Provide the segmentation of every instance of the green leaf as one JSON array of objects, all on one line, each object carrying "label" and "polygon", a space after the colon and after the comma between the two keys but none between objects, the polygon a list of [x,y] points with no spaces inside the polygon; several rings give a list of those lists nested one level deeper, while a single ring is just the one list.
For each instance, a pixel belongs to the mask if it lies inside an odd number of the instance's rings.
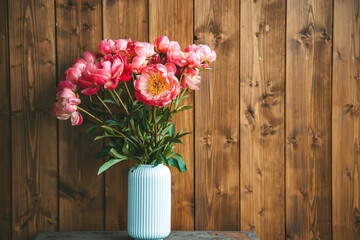
[{"label": "green leaf", "polygon": [[93,132],[98,126],[99,125],[94,125],[96,126],[93,126],[87,129],[87,130],[83,135],[82,137],[84,138]]},{"label": "green leaf", "polygon": [[165,135],[166,134],[174,127],[172,125],[168,125],[168,126],[164,128],[161,132],[161,134]]},{"label": "green leaf", "polygon": [[173,137],[167,136],[169,137],[165,137],[165,140],[169,142],[179,143],[183,144],[184,143],[180,140],[174,137]]},{"label": "green leaf", "polygon": [[109,155],[115,158],[122,159],[128,159],[128,157],[122,155],[117,152],[116,149],[112,148],[111,148],[109,152]]},{"label": "green leaf", "polygon": [[114,101],[109,99],[106,99],[102,101],[105,103],[109,103],[117,105],[118,104]]},{"label": "green leaf", "polygon": [[95,154],[94,156],[95,160],[96,158],[100,158],[104,157],[108,155],[110,149],[108,148],[106,148],[101,151]]},{"label": "green leaf", "polygon": [[108,161],[103,164],[99,169],[97,175],[99,175],[117,163],[123,161],[127,160],[125,159],[112,159]]},{"label": "green leaf", "polygon": [[174,155],[176,156],[179,167],[179,169],[182,173],[183,172],[187,171],[187,169],[186,165],[183,160],[181,155],[177,154]]},{"label": "green leaf", "polygon": [[184,133],[179,134],[175,137],[181,138],[187,135],[193,133],[191,132],[186,132]]},{"label": "green leaf", "polygon": [[108,133],[114,135],[115,134],[113,129],[111,127],[104,125],[102,125],[101,128],[102,128]]},{"label": "green leaf", "polygon": [[186,110],[194,108],[191,106],[185,105],[180,107],[176,110],[176,112],[180,112]]},{"label": "green leaf", "polygon": [[172,123],[169,124],[173,126],[172,127],[169,132],[169,135],[173,137],[175,132],[175,125]]}]

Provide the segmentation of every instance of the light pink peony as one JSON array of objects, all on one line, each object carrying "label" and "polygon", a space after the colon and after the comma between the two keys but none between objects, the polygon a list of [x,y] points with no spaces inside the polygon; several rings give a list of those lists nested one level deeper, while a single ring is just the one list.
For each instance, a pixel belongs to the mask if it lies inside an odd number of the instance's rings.
[{"label": "light pink peony", "polygon": [[129,42],[132,40],[128,39],[123,39],[115,40],[109,39],[105,39],[101,41],[99,45],[99,51],[102,55],[113,54],[119,53],[121,51],[125,51],[128,43]]},{"label": "light pink peony", "polygon": [[195,85],[201,82],[200,81],[199,70],[197,69],[187,68],[185,71],[181,84],[182,89],[183,88],[186,88],[187,85],[191,90],[199,90],[198,86]]},{"label": "light pink peony", "polygon": [[215,61],[216,57],[216,55],[215,51],[211,51],[210,47],[206,45],[201,45],[203,44],[198,45],[192,44],[185,48],[185,51],[186,55],[193,52],[199,55],[200,57],[201,66],[204,68],[207,68],[209,64],[210,64]]},{"label": "light pink peony", "polygon": [[167,55],[168,61],[169,61],[174,64],[180,67],[184,67],[188,64],[186,60],[186,58],[184,52],[179,51],[175,51],[173,52],[168,52]]},{"label": "light pink peony", "polygon": [[200,55],[195,52],[190,51],[190,52],[185,53],[186,62],[187,62],[189,68],[196,68],[202,63],[203,59]]},{"label": "light pink peony", "polygon": [[115,44],[116,44],[114,40],[110,39],[105,39],[101,41],[98,48],[99,48],[99,52],[103,55],[111,54],[115,53],[115,46],[116,48]]},{"label": "light pink peony", "polygon": [[107,61],[103,63],[99,62],[95,63],[88,63],[82,75],[79,79],[78,82],[79,85],[83,90],[80,92],[86,95],[92,95],[96,93],[100,88],[100,86],[105,85],[111,78],[111,62]]},{"label": "light pink peony", "polygon": [[148,43],[144,42],[139,42],[133,41],[135,42],[129,42],[126,49],[122,54],[126,56],[127,62],[126,66],[128,71],[133,73],[140,74],[142,71],[146,66],[151,56],[155,55],[154,46]]},{"label": "light pink peony", "polygon": [[107,61],[111,66],[110,71],[111,69],[110,75],[111,75],[109,79],[104,85],[105,88],[108,89],[115,89],[117,86],[124,69],[124,58],[119,55],[115,55],[113,56],[111,54],[105,55],[101,60],[102,65],[104,65]]},{"label": "light pink peony", "polygon": [[155,40],[154,44],[154,48],[156,52],[158,52],[167,53],[168,47],[170,42],[167,36],[161,36],[163,37],[159,37]]},{"label": "light pink peony", "polygon": [[169,63],[165,65],[159,64],[150,65],[143,69],[142,74],[138,76],[134,84],[136,90],[135,95],[138,100],[143,102],[149,106],[154,106],[163,107],[169,104],[180,92],[180,86],[178,80],[175,76],[176,67],[172,64]]},{"label": "light pink peony", "polygon": [[77,106],[82,102],[70,88],[64,88],[64,89],[58,92],[57,95],[57,102],[55,103],[54,110],[53,108],[54,113],[59,120],[66,120],[70,118],[71,118],[72,125],[81,125],[83,121],[83,119],[81,115],[77,110]]}]

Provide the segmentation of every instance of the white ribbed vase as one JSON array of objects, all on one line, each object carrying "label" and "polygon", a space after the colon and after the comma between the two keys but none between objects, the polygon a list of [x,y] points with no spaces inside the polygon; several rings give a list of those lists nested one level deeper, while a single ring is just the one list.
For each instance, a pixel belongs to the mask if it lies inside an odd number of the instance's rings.
[{"label": "white ribbed vase", "polygon": [[171,222],[171,174],[169,168],[162,164],[155,167],[152,165],[142,165],[139,167],[135,166],[130,169],[128,177],[128,219],[127,230],[129,235],[136,239],[161,239],[165,238],[170,234]]}]

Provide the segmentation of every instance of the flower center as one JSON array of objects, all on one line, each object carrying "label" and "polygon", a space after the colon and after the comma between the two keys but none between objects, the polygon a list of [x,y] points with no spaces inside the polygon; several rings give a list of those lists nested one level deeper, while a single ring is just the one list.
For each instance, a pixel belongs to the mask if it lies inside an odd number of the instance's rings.
[{"label": "flower center", "polygon": [[166,90],[166,82],[165,78],[161,75],[160,74],[156,74],[156,75],[151,76],[149,80],[148,81],[148,86],[147,91],[154,95],[157,95],[161,93]]}]

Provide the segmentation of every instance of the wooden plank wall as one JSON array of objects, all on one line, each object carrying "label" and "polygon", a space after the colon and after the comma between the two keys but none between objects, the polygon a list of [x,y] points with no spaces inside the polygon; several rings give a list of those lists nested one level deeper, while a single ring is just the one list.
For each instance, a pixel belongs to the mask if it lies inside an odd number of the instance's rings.
[{"label": "wooden plank wall", "polygon": [[195,108],[175,118],[177,129],[186,128],[194,133],[185,139],[185,145],[178,147],[188,166],[188,172],[182,175],[172,170],[172,229],[177,230],[234,230],[255,231],[260,239],[278,240],[313,239],[355,240],[360,238],[360,0],[355,0],[172,0],[0,0],[0,140],[1,167],[0,172],[0,239],[33,239],[38,232],[76,230],[126,230],[127,208],[127,172],[132,163],[120,164],[98,178],[96,173],[103,160],[93,159],[93,154],[101,147],[101,143],[89,146],[91,139],[81,139],[84,127],[74,128],[67,122],[57,122],[52,113],[57,78],[85,50],[96,51],[100,40],[106,38],[128,38],[141,41],[153,41],[157,36],[166,35],[185,46],[192,43],[207,44],[216,50],[217,58],[212,71],[202,74],[201,90],[192,94],[187,103],[194,104]]}]

